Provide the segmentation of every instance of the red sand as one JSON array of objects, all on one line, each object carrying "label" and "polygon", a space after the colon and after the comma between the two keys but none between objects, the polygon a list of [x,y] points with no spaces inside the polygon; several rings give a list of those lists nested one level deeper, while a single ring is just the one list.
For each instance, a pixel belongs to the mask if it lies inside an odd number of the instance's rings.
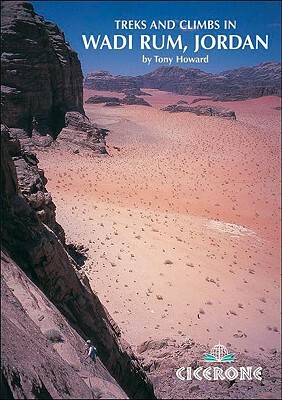
[{"label": "red sand", "polygon": [[[65,228],[68,241],[87,244],[90,248],[88,261],[85,269],[91,283],[131,344],[137,344],[149,338],[185,335],[208,344],[231,342],[232,348],[258,352],[259,348],[279,347],[280,339],[279,313],[280,217],[280,113],[273,108],[279,105],[279,98],[270,97],[246,101],[214,104],[235,110],[238,121],[233,121],[184,113],[171,114],[158,109],[181,99],[191,101],[191,97],[145,89],[153,95],[145,99],[155,107],[129,106],[114,108],[86,104],[87,115],[95,122],[111,130],[107,140],[111,157],[90,157],[68,153],[59,147],[39,154],[40,166],[44,168],[49,179],[48,187],[58,207],[57,219]],[[116,93],[87,91],[85,98],[93,94],[116,95]]]}]

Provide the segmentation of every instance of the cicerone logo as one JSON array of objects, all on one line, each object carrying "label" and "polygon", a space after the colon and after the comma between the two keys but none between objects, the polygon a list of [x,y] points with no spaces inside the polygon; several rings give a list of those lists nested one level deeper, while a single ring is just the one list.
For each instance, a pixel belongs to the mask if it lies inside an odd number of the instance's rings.
[{"label": "cicerone logo", "polygon": [[235,353],[228,353],[227,348],[221,344],[220,343],[211,348],[210,353],[205,353],[204,361],[209,362],[231,362],[235,361],[234,354]]},{"label": "cicerone logo", "polygon": [[[183,381],[189,381],[196,379],[200,381],[204,379],[209,380],[207,381],[227,380],[231,381],[236,379],[243,380],[251,380],[255,379],[261,381],[262,379],[262,367],[245,366],[241,366],[237,368],[233,366],[226,368],[222,368],[218,366],[210,366],[205,368],[201,366],[195,368],[189,367],[180,367],[176,372],[177,378]],[[209,353],[205,353],[203,358],[203,362],[210,363],[231,363],[235,361],[235,353],[229,353],[226,347],[219,343],[211,348]]]}]

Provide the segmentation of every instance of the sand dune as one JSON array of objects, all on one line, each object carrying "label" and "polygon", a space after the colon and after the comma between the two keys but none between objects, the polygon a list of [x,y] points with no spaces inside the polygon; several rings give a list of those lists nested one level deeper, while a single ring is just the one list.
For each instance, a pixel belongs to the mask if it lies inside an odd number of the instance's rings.
[{"label": "sand dune", "polygon": [[[153,95],[145,99],[154,107],[128,106],[113,108],[97,105],[86,105],[87,114],[93,121],[111,130],[107,140],[110,157],[92,157],[82,153],[73,154],[58,146],[39,153],[40,164],[49,179],[48,187],[58,207],[57,220],[64,226],[69,242],[86,244],[89,249],[85,270],[93,287],[119,325],[126,339],[135,346],[149,338],[176,337],[186,336],[210,345],[219,342],[230,343],[233,349],[259,352],[272,347],[279,348],[280,338],[279,314],[280,214],[279,180],[280,160],[280,130],[279,111],[274,110],[280,99],[273,97],[237,102],[216,104],[234,110],[238,116],[236,121],[200,116],[189,113],[169,114],[158,109],[181,99],[191,101],[192,97],[150,90],[145,90]],[[84,97],[104,93],[87,90]]]}]

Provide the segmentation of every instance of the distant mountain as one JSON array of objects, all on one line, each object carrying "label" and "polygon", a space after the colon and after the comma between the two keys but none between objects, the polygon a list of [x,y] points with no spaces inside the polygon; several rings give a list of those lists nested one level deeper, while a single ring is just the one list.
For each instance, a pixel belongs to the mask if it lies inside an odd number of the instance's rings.
[{"label": "distant mountain", "polygon": [[[140,89],[136,80],[136,78],[128,76],[123,76],[119,75],[115,76],[111,75],[108,71],[95,71],[90,73],[89,73],[84,81],[84,88],[89,89],[94,89],[102,91],[113,91],[121,93],[134,90],[138,92]],[[136,93],[131,93],[134,94]]]},{"label": "distant mountain", "polygon": [[135,77],[115,76],[103,71],[98,71],[87,75],[84,81],[84,87],[90,89],[114,91],[119,92],[134,88],[137,92],[141,88],[152,88],[181,94],[201,96],[206,96],[216,100],[243,100],[249,98],[255,98],[270,95],[276,95],[281,96],[281,62],[266,62],[252,67],[242,67],[237,69],[225,71],[218,74],[207,73],[199,69],[191,68],[184,69],[176,66],[168,67],[161,67],[144,75]]}]

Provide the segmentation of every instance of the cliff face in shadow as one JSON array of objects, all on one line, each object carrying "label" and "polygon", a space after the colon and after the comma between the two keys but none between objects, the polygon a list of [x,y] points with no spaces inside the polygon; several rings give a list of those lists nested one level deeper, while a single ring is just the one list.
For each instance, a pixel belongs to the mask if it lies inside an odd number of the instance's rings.
[{"label": "cliff face in shadow", "polygon": [[[15,162],[24,159],[24,152],[17,141],[10,137],[7,127],[1,135],[1,140],[2,224],[2,245],[6,252],[12,259],[48,298],[67,319],[74,328],[84,339],[91,338],[99,350],[99,357],[120,385],[131,398],[154,398],[153,390],[151,384],[127,342],[120,338],[119,329],[90,287],[87,277],[79,271],[76,264],[66,251],[56,235],[47,225],[40,221],[40,216],[32,208],[20,190],[15,166]],[[16,396],[16,391],[12,383],[13,379],[8,371],[14,371],[17,355],[13,358],[6,357],[10,360],[5,366],[4,370],[5,380],[14,396]],[[9,346],[4,345],[1,352],[4,357],[9,353]],[[43,372],[39,369],[36,374],[40,377]],[[7,280],[4,273],[2,279]],[[17,279],[17,273],[13,277]],[[30,311],[28,306],[26,312]],[[34,334],[30,330],[30,335]],[[31,352],[30,357],[34,357]]]},{"label": "cliff face in shadow", "polygon": [[[9,127],[13,136],[19,138],[25,146],[33,144],[37,146],[49,146],[63,128],[68,126],[70,118],[65,116],[68,112],[78,116],[85,123],[76,131],[77,142],[97,153],[105,153],[105,142],[96,127],[91,125],[84,113],[83,104],[83,90],[82,86],[83,78],[80,62],[76,53],[65,39],[64,34],[54,23],[46,21],[34,12],[33,6],[27,1],[2,1],[1,6],[1,45],[2,49],[1,60],[1,92],[2,122]],[[73,141],[70,134],[70,142]]]},{"label": "cliff face in shadow", "polygon": [[35,13],[32,5],[28,2],[8,2],[4,1],[1,5],[2,19],[1,23],[2,43],[1,71],[3,108],[2,113],[2,121],[11,128],[23,128],[30,136],[45,136],[50,140],[49,136],[56,137],[64,125],[64,116],[66,111],[73,110],[83,113],[82,98],[82,73],[80,63],[76,54],[65,40],[63,32],[54,24],[46,21]]}]

